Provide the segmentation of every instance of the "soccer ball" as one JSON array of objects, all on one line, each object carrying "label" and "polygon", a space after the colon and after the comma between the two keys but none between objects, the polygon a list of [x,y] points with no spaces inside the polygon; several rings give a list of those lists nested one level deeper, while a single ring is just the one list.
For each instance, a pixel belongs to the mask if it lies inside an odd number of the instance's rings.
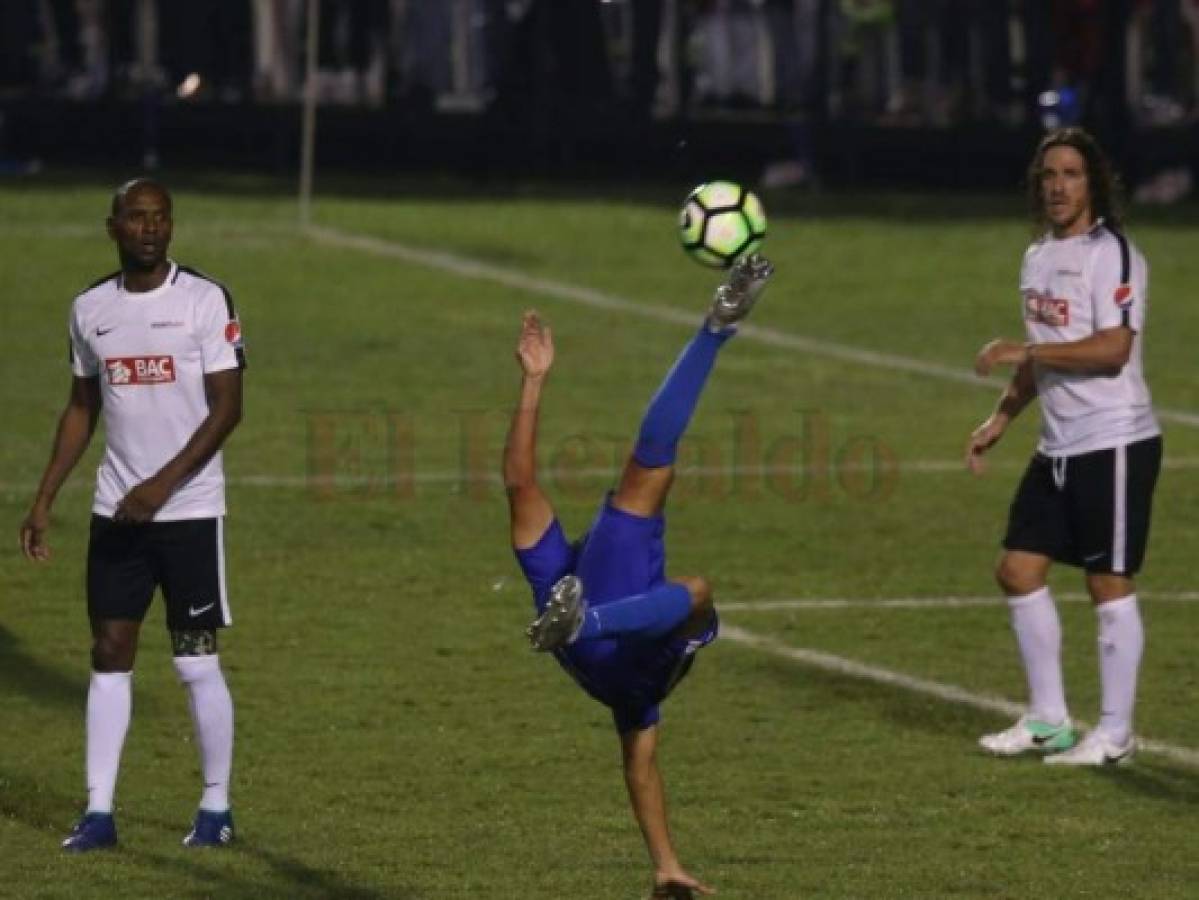
[{"label": "soccer ball", "polygon": [[680,211],[679,234],[684,250],[695,260],[705,265],[718,268],[727,268],[741,256],[754,252],[760,245],[766,235],[766,216],[763,206],[757,196],[735,183],[727,181],[713,181],[698,186],[688,195]]}]

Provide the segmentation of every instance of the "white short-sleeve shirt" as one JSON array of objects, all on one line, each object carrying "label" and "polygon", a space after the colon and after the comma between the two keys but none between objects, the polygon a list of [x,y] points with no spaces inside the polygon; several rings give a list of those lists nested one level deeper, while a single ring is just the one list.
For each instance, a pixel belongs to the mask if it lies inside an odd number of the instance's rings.
[{"label": "white short-sleeve shirt", "polygon": [[[74,299],[69,323],[72,372],[79,377],[99,377],[106,450],[98,471],[93,512],[111,517],[118,503],[131,489],[152,476],[179,453],[209,413],[203,375],[245,366],[240,326],[230,295],[221,285],[196,272],[171,262],[168,278],[156,290],[139,293],[125,291],[119,272],[97,283]],[[224,516],[225,512],[223,461],[218,451],[206,465],[183,482],[154,517],[155,522]]]},{"label": "white short-sleeve shirt", "polygon": [[1025,254],[1019,279],[1027,337],[1033,343],[1069,342],[1083,339],[1100,330],[1125,325],[1135,333],[1128,363],[1115,375],[1071,373],[1036,365],[1035,374],[1043,419],[1038,451],[1051,456],[1071,456],[1128,444],[1160,434],[1142,367],[1142,344],[1148,304],[1148,268],[1143,256],[1124,236],[1099,222],[1088,233],[1059,240],[1047,235],[1030,246]]}]

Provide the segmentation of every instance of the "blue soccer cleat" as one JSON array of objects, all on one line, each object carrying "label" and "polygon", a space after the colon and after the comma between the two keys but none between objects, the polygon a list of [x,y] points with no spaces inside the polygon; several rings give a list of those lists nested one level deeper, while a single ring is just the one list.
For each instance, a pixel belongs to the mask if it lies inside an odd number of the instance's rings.
[{"label": "blue soccer cleat", "polygon": [[80,853],[113,847],[117,844],[117,834],[113,815],[108,813],[89,812],[84,815],[74,827],[69,835],[62,843],[63,850],[74,853]]},{"label": "blue soccer cleat", "polygon": [[182,840],[183,845],[189,847],[224,847],[234,840],[234,828],[231,810],[216,812],[200,809],[197,813],[191,832]]}]

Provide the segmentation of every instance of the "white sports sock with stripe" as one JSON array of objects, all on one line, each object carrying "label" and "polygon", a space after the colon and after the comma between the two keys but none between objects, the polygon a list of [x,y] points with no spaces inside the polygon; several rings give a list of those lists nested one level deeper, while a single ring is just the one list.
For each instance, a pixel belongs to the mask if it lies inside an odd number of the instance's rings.
[{"label": "white sports sock with stripe", "polygon": [[1122,598],[1097,605],[1100,682],[1101,692],[1101,712],[1098,728],[1107,734],[1115,743],[1124,744],[1131,735],[1139,665],[1144,648],[1144,634],[1136,593]]},{"label": "white sports sock with stripe", "polygon": [[232,699],[215,653],[211,655],[174,657],[174,665],[179,679],[188,689],[190,707],[196,734],[205,786],[199,807],[207,811],[222,812],[229,808],[228,794],[232,760],[234,725]]},{"label": "white sports sock with stripe", "polygon": [[87,812],[112,813],[113,800],[123,746],[131,719],[131,672],[93,672],[90,680],[86,710],[86,770],[88,797]]},{"label": "white sports sock with stripe", "polygon": [[1027,679],[1029,694],[1029,713],[1032,718],[1051,724],[1059,724],[1068,717],[1061,666],[1061,628],[1055,604],[1048,586],[1025,595],[1008,597],[1012,628],[1016,636]]}]

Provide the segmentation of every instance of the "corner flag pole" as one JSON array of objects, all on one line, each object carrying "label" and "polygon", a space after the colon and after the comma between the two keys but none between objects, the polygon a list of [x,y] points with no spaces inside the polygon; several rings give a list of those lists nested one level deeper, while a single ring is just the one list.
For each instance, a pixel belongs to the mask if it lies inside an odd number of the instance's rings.
[{"label": "corner flag pole", "polygon": [[300,185],[299,190],[299,223],[301,228],[307,228],[310,223],[314,161],[317,95],[319,0],[307,0],[306,66],[303,102]]}]

